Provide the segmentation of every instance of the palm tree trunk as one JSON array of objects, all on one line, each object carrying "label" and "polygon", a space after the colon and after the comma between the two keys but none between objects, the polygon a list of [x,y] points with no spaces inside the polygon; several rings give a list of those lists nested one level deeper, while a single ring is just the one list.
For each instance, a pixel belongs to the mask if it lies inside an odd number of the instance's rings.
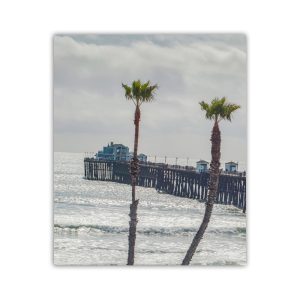
[{"label": "palm tree trunk", "polygon": [[130,206],[130,211],[129,234],[128,239],[129,243],[128,254],[128,258],[127,265],[133,265],[134,263],[135,242],[136,238],[136,228],[138,220],[137,217],[137,208],[139,200],[135,198],[135,193],[137,181],[138,171],[139,173],[139,167],[137,155],[138,143],[139,133],[140,111],[138,104],[136,107],[135,114],[134,124],[135,124],[134,150],[133,157],[131,163],[131,167],[130,174],[131,172],[132,190],[132,203]]},{"label": "palm tree trunk", "polygon": [[210,220],[213,208],[213,204],[217,197],[219,178],[220,155],[221,155],[220,151],[221,139],[219,127],[217,121],[215,121],[214,126],[212,131],[211,140],[212,145],[211,150],[211,154],[212,158],[209,173],[210,173],[208,197],[206,204],[205,212],[202,223],[193,240],[190,246],[182,263],[182,265],[189,265],[190,262],[204,234]]}]

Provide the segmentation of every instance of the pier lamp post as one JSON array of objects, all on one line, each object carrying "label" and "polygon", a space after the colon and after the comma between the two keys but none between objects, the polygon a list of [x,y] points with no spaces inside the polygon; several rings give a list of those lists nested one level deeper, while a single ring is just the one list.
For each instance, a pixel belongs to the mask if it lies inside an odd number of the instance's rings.
[{"label": "pier lamp post", "polygon": [[165,155],[165,165],[167,161],[167,157]]},{"label": "pier lamp post", "polygon": [[176,167],[177,165],[178,157],[176,157]]}]

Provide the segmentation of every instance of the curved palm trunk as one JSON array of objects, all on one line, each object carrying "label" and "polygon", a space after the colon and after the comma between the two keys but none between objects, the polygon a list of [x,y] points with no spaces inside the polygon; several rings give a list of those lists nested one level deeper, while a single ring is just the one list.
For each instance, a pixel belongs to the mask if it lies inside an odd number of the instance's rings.
[{"label": "curved palm trunk", "polygon": [[211,144],[212,142],[211,152],[212,158],[209,171],[210,175],[208,197],[206,204],[205,212],[202,223],[193,240],[190,246],[182,263],[182,265],[189,265],[190,262],[204,234],[210,220],[213,208],[213,204],[217,197],[219,178],[220,154],[221,156],[220,150],[221,140],[219,127],[217,122],[215,121],[211,137]]},{"label": "curved palm trunk", "polygon": [[127,265],[133,265],[134,263],[135,242],[136,238],[136,228],[138,220],[137,217],[137,208],[139,200],[135,198],[135,193],[137,181],[138,171],[139,173],[139,167],[137,155],[138,143],[139,132],[140,112],[139,105],[136,106],[134,123],[135,125],[134,150],[133,157],[131,163],[131,167],[130,171],[132,184],[132,203],[130,206],[130,211],[129,234],[128,239],[129,243],[128,254],[128,258]]}]

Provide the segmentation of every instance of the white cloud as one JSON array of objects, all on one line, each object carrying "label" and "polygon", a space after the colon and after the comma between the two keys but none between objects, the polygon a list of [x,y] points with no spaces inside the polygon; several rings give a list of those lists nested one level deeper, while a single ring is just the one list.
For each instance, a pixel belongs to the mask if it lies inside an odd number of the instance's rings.
[{"label": "white cloud", "polygon": [[[157,36],[129,36],[126,44],[126,36],[122,36],[118,44],[116,36],[55,36],[54,41],[54,127],[55,151],[95,151],[109,140],[123,139],[132,146],[133,127],[132,123],[134,106],[126,100],[120,83],[129,83],[135,79],[148,80],[159,85],[155,102],[143,105],[142,112],[141,150],[147,153],[148,148],[154,151],[153,143],[157,149],[157,154],[174,153],[178,147],[178,156],[198,157],[200,137],[202,142],[209,141],[211,125],[205,118],[198,105],[199,101],[225,96],[232,102],[240,104],[242,108],[236,115],[232,124],[223,124],[227,136],[238,141],[236,147],[227,151],[233,151],[235,155],[223,154],[232,158],[236,157],[240,160],[246,160],[245,148],[241,149],[241,145],[246,143],[246,64],[245,41],[238,35],[203,36],[199,35],[181,36]],[[85,144],[77,143],[75,136],[84,139]],[[209,159],[209,148],[204,155]],[[169,139],[167,145],[161,142]],[[181,145],[186,145],[185,150]],[[172,137],[172,143],[168,137]]]}]

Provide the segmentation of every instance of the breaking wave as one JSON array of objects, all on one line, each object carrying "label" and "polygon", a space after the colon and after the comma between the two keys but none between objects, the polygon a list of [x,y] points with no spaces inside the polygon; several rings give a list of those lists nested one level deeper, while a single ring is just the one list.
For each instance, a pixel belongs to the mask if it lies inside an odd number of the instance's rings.
[{"label": "breaking wave", "polygon": [[[86,224],[76,225],[66,225],[54,224],[54,231],[57,233],[61,232],[80,233],[111,233],[113,234],[128,233],[128,228],[122,227],[109,226],[101,225],[90,225]],[[149,235],[159,235],[166,236],[181,235],[185,235],[194,234],[198,228],[188,227],[181,228],[179,227],[163,228],[157,227],[153,228],[138,228],[137,231],[138,234]],[[206,233],[225,235],[246,235],[246,227],[237,227],[235,228],[222,228],[208,229]]]}]

